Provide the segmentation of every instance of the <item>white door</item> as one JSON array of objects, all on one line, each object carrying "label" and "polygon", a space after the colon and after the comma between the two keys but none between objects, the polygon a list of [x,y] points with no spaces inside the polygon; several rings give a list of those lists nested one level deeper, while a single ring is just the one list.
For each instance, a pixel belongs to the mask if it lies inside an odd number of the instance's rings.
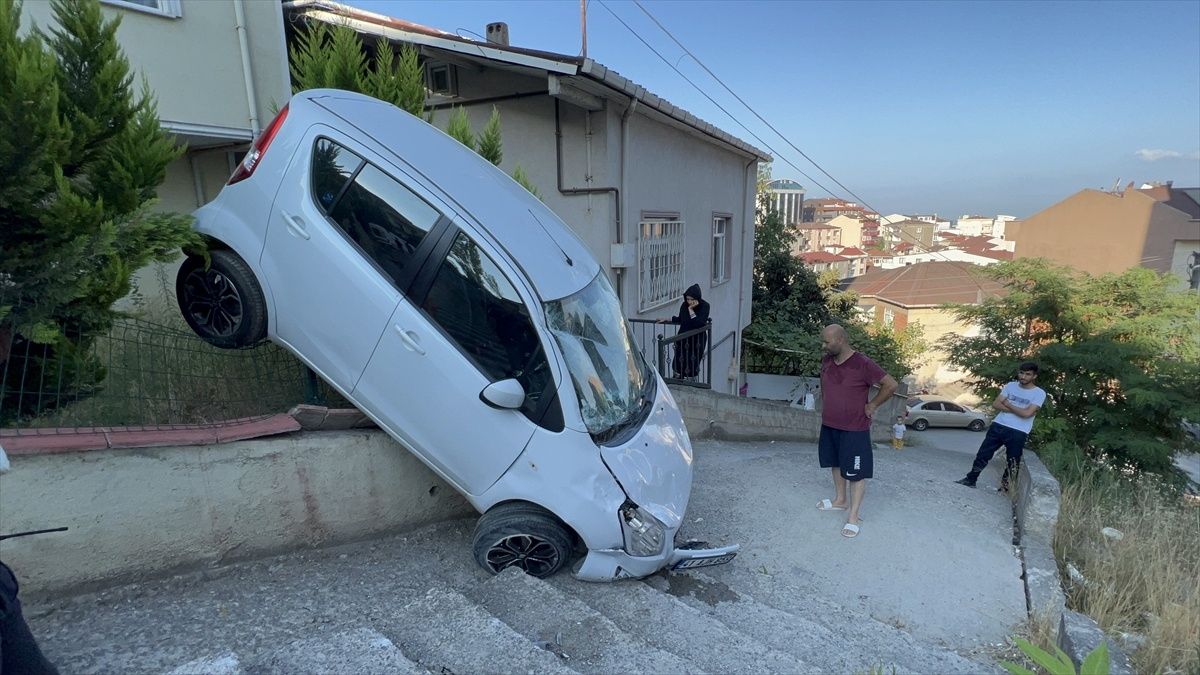
[{"label": "white door", "polygon": [[[369,409],[384,425],[467,494],[480,495],[496,482],[518,457],[538,427],[535,420],[552,429],[546,409],[559,405],[552,394],[554,383],[544,349],[525,302],[491,254],[463,232],[453,228],[443,238],[414,283],[409,297],[398,305],[354,394],[355,400]],[[481,400],[481,392],[491,383],[512,378],[521,383],[527,396],[521,409],[498,409]]]},{"label": "white door", "polygon": [[332,130],[318,125],[308,132],[276,196],[270,216],[261,264],[274,297],[275,336],[305,358],[322,376],[346,393],[353,389],[422,257],[432,246],[425,235],[441,221],[448,223],[435,208],[378,167],[386,165]]}]

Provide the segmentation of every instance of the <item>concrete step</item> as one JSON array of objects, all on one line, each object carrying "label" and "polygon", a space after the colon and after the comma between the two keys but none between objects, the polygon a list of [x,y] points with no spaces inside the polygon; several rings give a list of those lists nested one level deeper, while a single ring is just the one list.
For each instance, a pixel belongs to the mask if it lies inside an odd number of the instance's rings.
[{"label": "concrete step", "polygon": [[[727,595],[725,600],[709,606],[711,613],[720,620],[768,644],[807,659],[822,670],[838,672],[867,672],[867,668],[884,666],[889,673],[894,665],[898,674],[907,672],[974,675],[980,673],[1000,673],[995,667],[970,660],[946,648],[920,641],[909,633],[828,600],[812,589],[796,588],[769,575],[731,568],[717,573],[697,571],[665,578],[652,578],[651,582],[666,592],[680,595],[721,596],[721,589],[728,589],[738,596],[736,600]],[[784,648],[791,643],[802,651]]]},{"label": "concrete step", "polygon": [[545,581],[527,575],[514,568],[510,568],[465,594],[521,634],[566,658],[571,668],[585,675],[604,675],[615,673],[676,674],[700,675],[705,672],[696,665],[669,652],[654,648],[639,636],[634,636],[622,630],[606,617],[575,597],[569,596]]},{"label": "concrete step", "polygon": [[566,575],[558,575],[548,580],[550,584],[567,595],[578,599],[605,616],[626,633],[640,637],[656,648],[670,652],[712,673],[779,673],[791,675],[817,672],[805,663],[791,655],[769,647],[739,632],[685,604],[676,598],[656,590],[640,581],[623,581],[601,584],[583,582]]},{"label": "concrete step", "polygon": [[336,634],[294,641],[268,654],[253,665],[245,668],[245,675],[310,675],[317,672],[323,675],[427,675],[428,671],[410,660],[386,637],[372,629],[362,628]]},{"label": "concrete step", "polygon": [[452,673],[456,675],[470,675],[474,673],[529,673],[557,675],[580,675],[554,653],[539,648],[531,641],[459,593],[447,588],[432,588],[422,597],[410,603],[380,623],[382,633],[391,638],[404,654],[435,673]]}]

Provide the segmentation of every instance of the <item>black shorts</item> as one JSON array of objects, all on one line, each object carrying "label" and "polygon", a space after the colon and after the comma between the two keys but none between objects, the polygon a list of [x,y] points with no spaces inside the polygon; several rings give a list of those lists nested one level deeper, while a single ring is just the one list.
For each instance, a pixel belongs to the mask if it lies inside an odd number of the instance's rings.
[{"label": "black shorts", "polygon": [[873,447],[869,430],[859,431],[844,431],[822,425],[819,442],[819,460],[821,468],[840,468],[841,476],[850,482],[873,478]]}]

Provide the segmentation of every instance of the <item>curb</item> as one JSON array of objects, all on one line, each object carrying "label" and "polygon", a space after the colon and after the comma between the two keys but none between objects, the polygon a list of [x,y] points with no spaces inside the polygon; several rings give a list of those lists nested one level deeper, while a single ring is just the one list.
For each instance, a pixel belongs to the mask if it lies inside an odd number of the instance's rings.
[{"label": "curb", "polygon": [[1107,644],[1110,660],[1109,675],[1135,675],[1126,655],[1100,628],[1091,618],[1067,609],[1053,546],[1061,499],[1061,487],[1035,453],[1026,452],[1021,464],[1017,499],[1014,503],[1016,530],[1023,569],[1028,612],[1030,616],[1052,617],[1058,615],[1057,645],[1070,657],[1076,668],[1080,667],[1086,656],[1103,642]]}]

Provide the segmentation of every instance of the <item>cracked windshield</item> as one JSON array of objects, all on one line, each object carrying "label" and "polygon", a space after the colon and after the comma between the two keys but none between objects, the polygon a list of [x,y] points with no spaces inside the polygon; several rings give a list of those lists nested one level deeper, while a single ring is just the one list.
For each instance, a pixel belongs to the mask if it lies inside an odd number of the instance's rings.
[{"label": "cracked windshield", "polygon": [[571,296],[545,304],[549,327],[565,355],[569,372],[580,400],[585,424],[593,435],[607,430],[636,414],[641,405],[641,396],[650,376],[647,366],[635,346],[620,309],[619,301],[602,271],[588,286]]}]

